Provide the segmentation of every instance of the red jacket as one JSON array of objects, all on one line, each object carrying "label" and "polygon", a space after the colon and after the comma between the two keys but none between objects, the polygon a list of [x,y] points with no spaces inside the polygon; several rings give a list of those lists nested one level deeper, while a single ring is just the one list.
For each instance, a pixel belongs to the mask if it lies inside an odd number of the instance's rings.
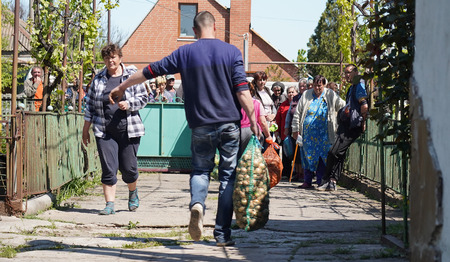
[{"label": "red jacket", "polygon": [[285,133],[284,135],[285,126],[285,122],[287,114],[289,110],[290,104],[289,100],[285,100],[280,106],[277,111],[277,113],[275,119],[276,123],[278,126],[278,131],[282,141],[286,138]]}]

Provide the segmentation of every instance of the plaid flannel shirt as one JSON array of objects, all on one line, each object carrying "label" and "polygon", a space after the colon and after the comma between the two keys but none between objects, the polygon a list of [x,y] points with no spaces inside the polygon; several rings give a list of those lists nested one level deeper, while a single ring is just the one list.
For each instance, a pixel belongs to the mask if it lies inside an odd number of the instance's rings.
[{"label": "plaid flannel shirt", "polygon": [[[105,118],[102,98],[108,79],[106,76],[107,70],[106,68],[99,72],[95,77],[87,95],[87,101],[84,119],[93,124],[94,136],[104,138],[105,136]],[[126,88],[125,95],[126,100],[130,106],[127,110],[127,127],[128,137],[130,138],[143,136],[145,132],[144,126],[137,110],[144,108],[147,103],[148,99],[147,91],[143,83]],[[122,83],[138,70],[135,66],[131,66],[125,67],[122,63],[123,72],[121,81]]]}]

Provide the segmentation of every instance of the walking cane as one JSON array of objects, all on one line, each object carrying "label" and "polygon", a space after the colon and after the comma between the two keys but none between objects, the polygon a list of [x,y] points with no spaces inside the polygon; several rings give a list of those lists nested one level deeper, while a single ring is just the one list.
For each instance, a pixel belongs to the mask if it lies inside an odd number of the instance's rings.
[{"label": "walking cane", "polygon": [[296,143],[295,142],[296,146],[294,156],[292,163],[291,173],[290,174],[289,183],[291,183],[292,176],[295,164],[296,154],[297,156],[298,144]]}]

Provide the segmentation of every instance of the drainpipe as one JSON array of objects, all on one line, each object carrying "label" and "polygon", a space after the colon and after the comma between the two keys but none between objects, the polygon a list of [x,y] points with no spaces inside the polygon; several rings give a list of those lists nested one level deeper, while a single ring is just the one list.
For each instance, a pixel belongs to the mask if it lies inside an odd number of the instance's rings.
[{"label": "drainpipe", "polygon": [[249,62],[248,59],[248,52],[249,48],[248,37],[248,33],[246,33],[244,34],[243,35],[244,44],[243,48],[244,52],[243,56],[244,64],[244,69],[247,73],[248,69]]}]

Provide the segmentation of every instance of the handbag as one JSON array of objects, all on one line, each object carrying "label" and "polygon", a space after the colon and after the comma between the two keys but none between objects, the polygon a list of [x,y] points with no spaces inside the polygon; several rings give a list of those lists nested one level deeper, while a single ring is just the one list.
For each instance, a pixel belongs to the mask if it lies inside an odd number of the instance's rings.
[{"label": "handbag", "polygon": [[293,139],[291,136],[287,136],[283,141],[282,147],[283,149],[282,151],[286,157],[290,159],[293,157],[294,153],[294,144]]},{"label": "handbag", "polygon": [[348,103],[342,108],[338,111],[338,119],[340,123],[349,125],[349,128],[352,129],[356,128],[361,127],[364,120],[361,114],[360,115],[360,110],[359,103],[355,102],[356,98],[355,96],[356,94],[356,87],[355,87],[350,91],[352,91],[350,94],[350,98],[347,97]]}]

